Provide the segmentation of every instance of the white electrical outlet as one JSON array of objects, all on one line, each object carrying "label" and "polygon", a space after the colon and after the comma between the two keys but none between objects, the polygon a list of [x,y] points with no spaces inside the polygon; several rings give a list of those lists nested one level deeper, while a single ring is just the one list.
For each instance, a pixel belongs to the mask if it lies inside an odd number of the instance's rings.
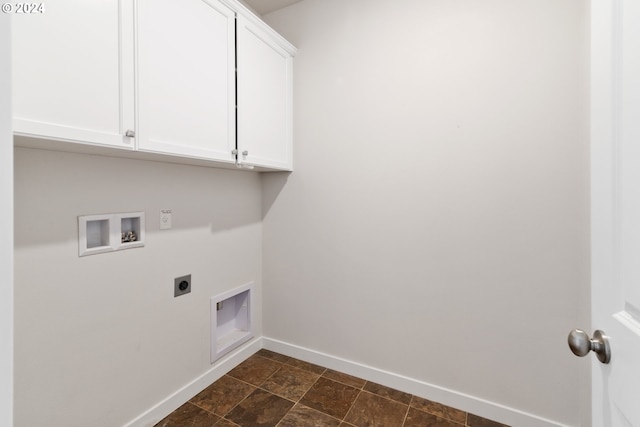
[{"label": "white electrical outlet", "polygon": [[162,230],[167,229],[171,229],[172,227],[172,210],[168,209],[164,209],[160,211],[160,229]]}]

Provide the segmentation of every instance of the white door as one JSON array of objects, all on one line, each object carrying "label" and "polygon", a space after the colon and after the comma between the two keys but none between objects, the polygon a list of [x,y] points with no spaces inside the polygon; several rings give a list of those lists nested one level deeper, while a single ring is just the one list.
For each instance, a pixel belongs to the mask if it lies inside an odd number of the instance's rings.
[{"label": "white door", "polygon": [[640,3],[636,0],[592,0],[591,124],[592,164],[592,326],[605,332],[611,343],[611,362],[603,365],[594,356],[592,370],[592,414],[594,427],[640,427],[640,24]]},{"label": "white door", "polygon": [[233,163],[236,159],[232,152],[235,147],[235,13],[216,0],[136,0],[137,38],[138,149],[143,150]]}]

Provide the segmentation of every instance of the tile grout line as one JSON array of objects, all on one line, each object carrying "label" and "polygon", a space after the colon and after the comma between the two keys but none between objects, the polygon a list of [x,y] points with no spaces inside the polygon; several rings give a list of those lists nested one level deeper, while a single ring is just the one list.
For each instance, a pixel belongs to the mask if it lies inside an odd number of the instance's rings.
[{"label": "tile grout line", "polygon": [[196,407],[214,415],[219,416],[219,415],[212,412],[189,400],[189,401],[186,402],[189,403]]},{"label": "tile grout line", "polygon": [[[282,362],[266,356],[256,354],[254,355],[276,363],[280,366],[259,385],[258,386],[229,375],[232,378],[256,388],[260,390],[281,398],[293,403],[293,405],[276,424],[277,427],[282,421],[293,409],[296,405],[300,404],[306,407],[307,406],[300,403],[300,402],[307,393],[317,382],[327,370],[327,368],[321,367],[323,370],[322,374],[316,374],[311,371],[286,362]],[[303,371],[313,374],[318,376],[312,384],[296,401],[264,388],[263,385],[278,372],[282,369],[285,365]],[[250,393],[221,418],[234,423],[225,417],[252,394],[256,391],[254,390]],[[328,414],[325,414],[339,421],[341,420]],[[317,411],[323,414],[324,412]]]},{"label": "tile grout line", "polygon": [[208,413],[218,417],[221,419],[224,418],[225,415],[221,415],[201,406],[194,402],[190,399],[190,400],[186,402],[194,406],[195,406],[200,409],[205,411]]},{"label": "tile grout line", "polygon": [[[461,427],[468,427],[467,422],[469,413],[443,404],[442,403],[426,399],[412,394],[411,401],[410,399],[409,407],[414,409],[420,412],[425,413],[446,421],[457,425]],[[445,412],[442,413],[442,415],[420,408],[410,405],[414,402],[414,398],[422,399],[423,400],[427,400],[436,404],[462,412],[465,414],[465,422],[461,423],[447,416]]]},{"label": "tile grout line", "polygon": [[[320,375],[318,375],[318,377],[309,388],[308,390],[303,393],[295,404],[294,407],[298,404],[315,411],[322,414],[330,417],[340,422],[344,421],[343,420],[331,415],[308,406],[301,403],[301,401],[303,398],[313,387],[320,379],[321,378],[327,378]],[[326,367],[323,373],[327,371]],[[293,406],[292,408],[287,414],[292,410],[293,410]],[[295,369],[295,366],[291,365],[288,366],[293,366]],[[285,415],[286,416],[282,418],[284,419],[287,416]],[[282,420],[280,420],[279,424]]]},{"label": "tile grout line", "polygon": [[347,411],[341,421],[343,422],[347,422],[346,419],[349,414],[355,405],[356,402],[360,396],[363,391],[361,388]]},{"label": "tile grout line", "polygon": [[[347,415],[355,403],[355,402],[362,391],[364,386],[360,387],[358,394],[343,418],[339,418],[313,408],[307,406],[301,403],[301,401],[306,395],[317,383],[321,378],[332,381],[336,382],[336,383],[351,387],[355,389],[359,389],[353,386],[336,380],[328,378],[324,376],[329,370],[329,369],[323,366],[311,364],[309,365],[317,366],[323,369],[322,373],[318,374],[314,373],[314,372],[295,365],[287,362],[293,358],[288,357],[287,361],[281,363],[291,367],[297,369],[311,373],[318,376],[315,380],[307,390],[299,397],[297,401],[295,401],[293,406],[278,423],[276,426],[280,424],[285,417],[290,413],[297,404],[301,405],[322,414],[332,418],[340,422],[347,422],[343,420]],[[283,396],[278,395],[277,393],[271,392],[275,395],[282,397],[288,400],[294,402],[290,399],[288,399]],[[276,361],[270,358],[268,359]],[[366,385],[366,380],[364,380],[364,381]],[[265,357],[264,355],[260,357]],[[298,358],[294,360],[299,360]],[[308,361],[304,363],[309,363]]]},{"label": "tile grout line", "polygon": [[[300,401],[306,394],[316,383],[322,376],[321,374],[316,374],[311,371],[283,362],[276,361],[275,359],[267,358],[268,359],[277,362],[284,366],[282,366],[266,379],[261,384],[258,388],[264,391],[272,394],[294,403],[294,405],[300,403]],[[318,377],[304,393],[296,400],[287,397],[279,394],[273,391],[263,388],[263,385],[279,371],[285,366],[283,365],[296,369],[310,373]]]},{"label": "tile grout line", "polygon": [[[282,360],[272,357],[255,353],[253,356],[260,360],[273,362],[276,369],[257,385],[248,382],[229,374],[222,375],[249,386],[253,389],[228,411],[223,416],[205,408],[192,401],[193,397],[186,402],[191,405],[239,427],[236,423],[226,418],[229,414],[250,397],[257,390],[279,397],[293,404],[286,412],[276,425],[280,425],[283,419],[289,415],[297,405],[310,409],[342,423],[349,424],[346,420],[363,392],[386,400],[395,403],[405,405],[406,409],[401,426],[406,424],[409,412],[413,408],[420,412],[428,414],[447,421],[461,427],[469,427],[469,412],[463,410],[466,419],[461,423],[449,418],[443,412],[442,416],[427,410],[423,410],[411,405],[420,397],[413,394],[405,393],[411,396],[408,403],[365,389],[368,383],[378,385],[378,384],[361,378],[348,375],[339,371],[334,371],[321,365],[317,365],[287,356]],[[321,378],[348,387],[358,391],[353,401],[343,417],[339,418],[300,403]],[[291,368],[317,376],[312,384],[295,400],[263,387],[266,383],[285,367]],[[363,382],[359,387],[340,380],[324,376],[330,372],[335,372]],[[309,368],[298,366],[293,363],[298,361]],[[433,402],[440,405],[445,406],[437,402]]]},{"label": "tile grout line", "polygon": [[[324,370],[318,377],[305,393],[296,401],[294,401],[278,394],[262,388],[262,385],[257,387],[262,390],[273,394],[283,398],[289,401],[294,402],[294,406],[300,404],[306,407],[306,405],[300,403],[302,399],[313,386],[317,383],[320,378],[323,378],[354,389],[358,390],[356,397],[342,419],[339,419],[321,411],[320,412],[342,422],[345,422],[347,416],[354,406],[357,400],[363,392],[382,398],[388,401],[401,404],[407,407],[403,420],[403,426],[406,421],[413,400],[415,395],[411,394],[411,399],[407,404],[383,395],[365,390],[366,384],[372,382],[358,377],[352,377],[365,382],[359,387],[357,387],[352,384],[347,384],[346,382],[324,376],[330,369],[324,367],[316,364]],[[272,361],[311,373],[313,372],[286,362],[281,362],[267,356],[257,355],[259,356]],[[429,412],[414,408],[415,409],[431,415],[438,416]],[[446,420],[458,424],[458,423],[445,417],[438,417]],[[466,418],[467,414],[465,411],[465,424],[460,427],[466,427]],[[268,377],[271,378],[277,371]],[[286,413],[288,414],[293,408],[293,407]],[[332,372],[342,373],[338,371],[334,371]],[[281,419],[278,424],[282,421]]]},{"label": "tile grout line", "polygon": [[[271,361],[280,365],[276,370],[257,386],[255,385],[229,375],[232,378],[256,388],[263,391],[279,397],[293,403],[293,405],[278,422],[276,426],[280,424],[282,421],[301,400],[308,391],[306,391],[295,401],[279,394],[263,388],[263,385],[286,365],[293,368],[312,373],[314,372],[293,365],[286,361],[278,361],[271,357],[264,356],[256,353],[255,356]],[[225,417],[252,394],[256,391],[254,390],[231,409],[223,418],[228,421]],[[324,369],[321,375],[314,374],[318,376],[309,389],[311,389],[322,376],[327,369],[322,367]]]},{"label": "tile grout line", "polygon": [[233,421],[227,419],[226,416],[230,413],[238,406],[243,402],[256,391],[259,387],[237,378],[227,374],[224,375],[228,376],[233,379],[248,385],[255,388],[254,390],[253,390],[249,393],[235,405],[225,414],[220,418],[222,418],[233,423]]},{"label": "tile grout line", "polygon": [[[195,403],[190,400],[185,403],[196,407],[197,408],[217,417],[220,419],[223,418],[223,417],[202,407]],[[181,406],[183,406],[182,404]]]},{"label": "tile grout line", "polygon": [[[294,403],[294,406],[299,403],[300,403],[300,401],[308,391],[308,390],[303,393],[301,397],[297,400],[293,400],[276,392],[263,388],[262,385],[257,387],[263,391],[267,392],[281,398],[293,403]],[[309,390],[313,387],[320,377],[320,375],[314,382],[309,389]]]},{"label": "tile grout line", "polygon": [[411,407],[410,404],[412,402],[414,395],[410,394],[411,398],[409,402],[409,403],[404,403],[400,401],[387,396],[384,396],[380,394],[367,390],[365,390],[363,385],[362,391],[369,393],[375,396],[380,397],[384,399],[410,407]]},{"label": "tile grout line", "polygon": [[407,411],[404,418],[402,425],[402,427],[403,427],[407,424],[406,423],[410,409],[412,408],[411,403],[412,403],[415,396],[416,395],[411,394],[411,399],[410,399],[408,404],[407,405]]},{"label": "tile grout line", "polygon": [[[285,397],[280,396],[261,387],[263,384],[274,375],[283,367],[284,363],[277,361],[276,360],[259,355],[257,353],[250,357],[259,357],[273,362],[279,364],[278,368],[263,381],[258,385],[252,384],[228,374],[230,377],[256,388],[256,390],[254,390],[250,393],[230,410],[225,414],[223,418],[235,409],[239,405],[255,392],[258,389],[272,394],[283,398]],[[291,401],[290,399],[284,399]]]},{"label": "tile grout line", "polygon": [[313,387],[318,382],[321,377],[322,376],[318,376],[316,379],[307,390],[303,393],[302,394],[296,403],[297,404],[301,402],[301,401],[306,395]]},{"label": "tile grout line", "polygon": [[[331,378],[330,378],[323,375],[330,369],[326,369],[324,373],[320,375],[326,379],[336,382],[343,385],[351,387],[355,389],[364,390],[364,387],[368,381],[361,378],[356,377],[352,377],[363,381],[365,382],[362,386],[358,387],[351,384],[347,384],[346,382],[341,381],[337,379]],[[330,370],[333,372],[339,373],[338,371]]]}]

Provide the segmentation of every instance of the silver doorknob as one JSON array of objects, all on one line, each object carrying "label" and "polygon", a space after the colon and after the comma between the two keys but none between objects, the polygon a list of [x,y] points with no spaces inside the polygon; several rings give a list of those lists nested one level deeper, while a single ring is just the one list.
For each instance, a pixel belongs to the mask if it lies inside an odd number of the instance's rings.
[{"label": "silver doorknob", "polygon": [[596,353],[598,360],[604,364],[609,364],[611,357],[611,351],[608,338],[601,329],[595,331],[592,340],[584,330],[575,329],[568,335],[568,343],[571,350],[575,355],[582,357],[586,356],[591,351]]},{"label": "silver doorknob", "polygon": [[244,150],[242,153],[243,156],[247,156],[248,154],[248,150]]},{"label": "silver doorknob", "polygon": [[135,137],[135,132],[132,130],[128,130],[125,132],[125,136],[128,137],[132,138]]}]

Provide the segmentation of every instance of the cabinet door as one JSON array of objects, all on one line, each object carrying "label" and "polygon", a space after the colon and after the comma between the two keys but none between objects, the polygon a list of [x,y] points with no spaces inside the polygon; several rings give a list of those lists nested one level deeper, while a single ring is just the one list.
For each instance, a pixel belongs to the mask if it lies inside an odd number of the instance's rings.
[{"label": "cabinet door", "polygon": [[238,100],[238,163],[261,166],[290,171],[292,167],[292,56],[275,42],[268,31],[239,16],[237,22],[237,56],[238,78],[237,82]]},{"label": "cabinet door", "polygon": [[126,130],[134,130],[133,7],[131,0],[109,0],[97,1],[75,0],[58,0],[44,3],[44,13],[26,14],[12,14],[13,125],[15,134],[94,144],[133,148],[132,138],[125,137]]},{"label": "cabinet door", "polygon": [[138,148],[142,150],[229,162],[235,161],[232,151],[235,147],[235,61],[234,12],[215,0],[137,0],[137,28]]}]

